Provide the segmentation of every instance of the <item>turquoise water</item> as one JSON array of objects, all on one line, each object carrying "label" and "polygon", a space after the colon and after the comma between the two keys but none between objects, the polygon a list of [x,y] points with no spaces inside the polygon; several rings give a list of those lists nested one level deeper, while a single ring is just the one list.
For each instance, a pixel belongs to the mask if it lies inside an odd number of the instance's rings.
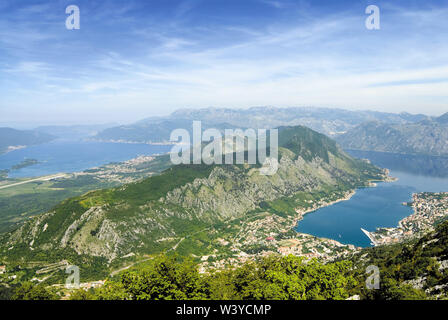
[{"label": "turquoise water", "polygon": [[76,141],[56,141],[48,143],[29,147],[0,155],[0,170],[4,169],[8,169],[26,159],[35,159],[39,161],[39,164],[17,170],[10,171],[9,177],[13,178],[41,176],[64,172],[68,173],[81,171],[113,162],[122,162],[136,157],[142,155],[152,155],[161,153],[165,153],[171,150],[172,146],[157,145],[113,143]]},{"label": "turquoise water", "polygon": [[401,204],[410,201],[413,193],[426,191],[435,192],[448,191],[448,177],[446,169],[448,165],[448,158],[395,155],[373,152],[362,152],[348,151],[354,156],[371,160],[374,164],[390,169],[392,176],[397,177],[399,181],[388,183],[378,183],[377,187],[359,189],[351,199],[313,212],[306,215],[303,220],[298,222],[296,229],[298,232],[311,234],[320,237],[333,239],[346,244],[352,244],[362,247],[370,246],[370,240],[361,232],[360,227],[372,232],[379,227],[396,227],[400,220],[413,213],[412,209]]}]

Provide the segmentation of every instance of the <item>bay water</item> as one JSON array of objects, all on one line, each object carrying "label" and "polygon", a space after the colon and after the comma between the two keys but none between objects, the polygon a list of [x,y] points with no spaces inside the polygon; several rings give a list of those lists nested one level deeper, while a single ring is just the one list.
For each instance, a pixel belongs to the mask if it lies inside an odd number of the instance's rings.
[{"label": "bay water", "polygon": [[384,168],[390,169],[390,175],[399,179],[393,182],[379,182],[376,187],[358,189],[355,195],[350,200],[337,203],[331,206],[322,208],[308,214],[297,224],[296,231],[326,238],[333,239],[345,244],[351,244],[362,247],[371,246],[370,241],[361,230],[361,228],[374,232],[378,227],[396,227],[399,221],[413,213],[413,209],[402,204],[411,201],[413,193],[424,192],[437,192],[448,191],[448,157],[438,157],[411,155],[404,155],[375,152],[355,151],[347,150],[353,157],[368,159],[374,164]]},{"label": "bay water", "polygon": [[160,145],[138,144],[116,143],[85,141],[77,141],[58,140],[39,145],[31,146],[0,155],[0,170],[9,169],[27,159],[35,159],[40,163],[16,170],[11,170],[8,177],[15,178],[34,177],[60,173],[68,173],[77,172],[114,162],[122,162],[143,155],[154,155],[169,152],[173,146],[169,145]]}]

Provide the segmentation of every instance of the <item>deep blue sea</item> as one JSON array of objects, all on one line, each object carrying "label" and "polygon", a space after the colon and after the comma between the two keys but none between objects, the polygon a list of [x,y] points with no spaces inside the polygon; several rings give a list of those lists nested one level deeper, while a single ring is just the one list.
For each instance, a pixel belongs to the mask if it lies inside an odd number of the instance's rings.
[{"label": "deep blue sea", "polygon": [[356,194],[351,199],[313,212],[306,215],[303,220],[298,222],[296,229],[298,232],[311,234],[320,237],[330,238],[346,244],[352,244],[362,247],[370,246],[370,241],[359,228],[374,232],[377,227],[396,227],[400,220],[413,213],[412,209],[401,204],[412,200],[412,193],[428,191],[435,192],[448,191],[448,158],[444,157],[413,156],[371,152],[347,151],[355,157],[369,159],[374,164],[391,170],[391,176],[399,178],[397,182],[383,183],[378,183],[378,187],[358,189]]},{"label": "deep blue sea", "polygon": [[81,171],[113,162],[122,162],[136,157],[142,155],[151,155],[169,152],[173,146],[165,145],[156,145],[115,143],[76,141],[58,140],[48,143],[29,147],[13,151],[0,156],[0,170],[4,169],[8,169],[26,159],[35,159],[39,161],[38,164],[17,170],[12,170],[8,176],[12,178],[33,177],[47,175],[58,173],[69,173]]}]

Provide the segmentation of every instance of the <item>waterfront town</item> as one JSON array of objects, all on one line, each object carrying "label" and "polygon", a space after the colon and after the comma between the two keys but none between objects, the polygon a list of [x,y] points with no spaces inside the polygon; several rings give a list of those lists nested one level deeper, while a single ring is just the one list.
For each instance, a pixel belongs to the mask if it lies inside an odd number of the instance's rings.
[{"label": "waterfront town", "polygon": [[[266,212],[261,213],[245,221],[241,221],[237,227],[238,230],[234,236],[229,233],[229,237],[225,239],[219,237],[216,241],[218,244],[213,255],[201,257],[200,272],[206,272],[211,269],[221,269],[227,266],[233,266],[240,265],[249,260],[274,254],[280,254],[286,256],[290,254],[303,257],[307,260],[315,258],[323,262],[327,262],[350,255],[360,249],[350,244],[343,244],[335,240],[316,237],[308,234],[297,233],[294,229],[298,221],[302,220],[304,215],[311,213],[317,209],[337,203],[337,202],[349,200],[355,193],[354,191],[348,191],[336,200],[322,199],[314,202],[310,202],[308,208],[297,208],[295,217],[288,216],[284,217]],[[230,252],[224,256],[219,253],[223,251]],[[226,249],[222,250],[224,246]]]},{"label": "waterfront town", "polygon": [[408,203],[403,203],[403,205],[411,206],[415,210],[413,214],[401,220],[396,228],[380,228],[373,232],[366,232],[374,245],[381,245],[400,242],[420,236],[423,234],[433,230],[436,225],[448,218],[448,192],[434,193],[426,193],[413,194],[412,202]]},{"label": "waterfront town", "polygon": [[118,163],[111,163],[100,167],[94,168],[72,174],[74,178],[86,176],[90,176],[101,181],[115,183],[125,184],[135,182],[135,181],[153,174],[150,170],[149,166],[154,160],[156,156],[140,156],[130,160]]},{"label": "waterfront town", "polygon": [[[235,237],[227,240],[217,239],[222,246],[228,246],[232,252],[231,256],[224,259],[215,259],[220,255],[203,256],[200,271],[205,272],[209,269],[219,269],[228,265],[241,264],[256,257],[261,257],[276,253],[287,255],[291,254],[303,257],[308,260],[314,258],[325,263],[340,258],[346,257],[362,249],[351,245],[347,245],[331,239],[318,238],[307,234],[298,233],[292,229],[303,216],[321,207],[333,204],[333,203],[350,199],[354,192],[349,192],[339,200],[330,202],[322,201],[314,203],[312,207],[307,209],[297,209],[298,216],[292,218],[285,218],[275,215],[268,215],[241,224],[240,230]],[[448,218],[448,192],[442,193],[424,193],[414,194],[412,202],[402,204],[412,206],[415,213],[400,221],[398,228],[380,228],[373,232],[362,230],[371,240],[375,246],[401,242],[420,236],[434,229],[434,226]]]}]

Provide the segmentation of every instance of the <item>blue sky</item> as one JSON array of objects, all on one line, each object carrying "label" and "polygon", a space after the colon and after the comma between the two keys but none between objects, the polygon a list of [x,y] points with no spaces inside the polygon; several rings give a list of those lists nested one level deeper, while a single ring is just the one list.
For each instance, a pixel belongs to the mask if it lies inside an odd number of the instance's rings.
[{"label": "blue sky", "polygon": [[[319,106],[399,112],[423,113],[437,115],[448,111],[448,0],[405,1],[401,0],[387,1],[223,0],[160,0],[156,1],[84,0],[61,1],[0,0],[0,125],[32,126],[37,124],[118,122],[125,123],[156,115],[165,115],[179,108],[221,107],[242,108],[265,105],[284,107],[293,106]],[[72,3],[80,8],[81,30],[66,30],[65,25],[65,8]],[[372,4],[381,8],[381,30],[365,29],[366,7]]]}]

